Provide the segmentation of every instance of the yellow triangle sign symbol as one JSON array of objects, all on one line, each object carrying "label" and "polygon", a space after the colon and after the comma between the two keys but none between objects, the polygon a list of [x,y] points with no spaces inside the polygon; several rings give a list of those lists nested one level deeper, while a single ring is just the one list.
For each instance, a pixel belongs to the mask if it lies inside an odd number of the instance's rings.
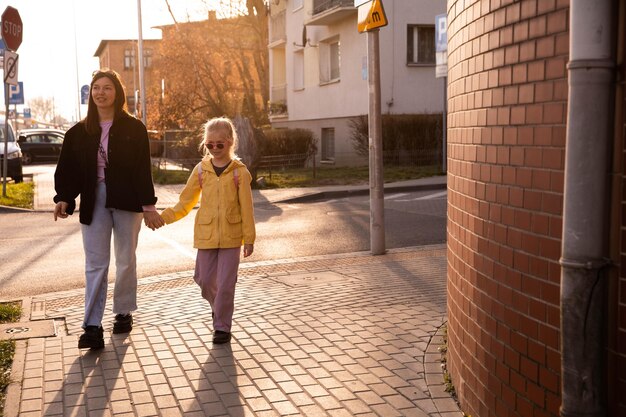
[{"label": "yellow triangle sign symbol", "polygon": [[[364,32],[381,27],[386,26],[388,23],[383,7],[382,0],[371,0],[371,6],[367,14],[363,16],[359,13],[358,29],[360,33]],[[366,7],[366,5],[361,5],[363,6],[359,6],[359,12],[361,11],[360,7]]]}]

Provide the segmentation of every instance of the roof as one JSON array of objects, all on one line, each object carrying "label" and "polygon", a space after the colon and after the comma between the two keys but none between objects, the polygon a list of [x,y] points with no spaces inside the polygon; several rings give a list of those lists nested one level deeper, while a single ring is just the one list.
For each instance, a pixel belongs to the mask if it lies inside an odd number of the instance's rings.
[{"label": "roof", "polygon": [[[135,39],[105,39],[101,40],[93,56],[98,58],[108,43],[121,43],[136,42],[139,40]],[[161,41],[161,39],[143,39],[143,42],[146,42]]]}]

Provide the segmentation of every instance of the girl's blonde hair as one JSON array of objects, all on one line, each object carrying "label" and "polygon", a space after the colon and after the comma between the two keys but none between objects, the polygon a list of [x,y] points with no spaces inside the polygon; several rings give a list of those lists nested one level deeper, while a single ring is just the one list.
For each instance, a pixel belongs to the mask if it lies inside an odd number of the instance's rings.
[{"label": "girl's blonde hair", "polygon": [[231,159],[236,159],[236,151],[238,143],[238,137],[233,123],[228,117],[216,117],[211,119],[210,119],[203,125],[204,131],[203,139],[200,146],[203,153],[205,155],[209,153],[206,144],[209,134],[210,133],[214,133],[220,131],[225,132],[231,143],[229,151]]}]

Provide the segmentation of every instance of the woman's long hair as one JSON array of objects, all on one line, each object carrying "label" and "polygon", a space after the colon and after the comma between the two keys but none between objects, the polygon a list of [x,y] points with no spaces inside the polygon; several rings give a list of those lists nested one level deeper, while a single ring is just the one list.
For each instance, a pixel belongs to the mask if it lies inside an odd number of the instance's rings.
[{"label": "woman's long hair", "polygon": [[98,80],[105,77],[111,80],[114,85],[115,89],[114,114],[114,120],[123,115],[129,115],[127,108],[126,96],[124,87],[121,78],[117,72],[108,68],[103,68],[93,73],[92,80],[90,85],[87,114],[84,120],[86,130],[88,134],[93,135],[100,134],[100,122],[97,107],[94,101],[91,93],[94,83]]}]

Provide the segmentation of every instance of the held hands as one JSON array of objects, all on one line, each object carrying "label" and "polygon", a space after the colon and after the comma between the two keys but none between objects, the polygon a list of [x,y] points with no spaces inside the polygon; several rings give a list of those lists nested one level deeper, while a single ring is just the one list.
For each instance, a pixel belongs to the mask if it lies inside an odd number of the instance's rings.
[{"label": "held hands", "polygon": [[157,211],[145,211],[143,213],[144,221],[145,225],[153,231],[165,225],[165,221]]},{"label": "held hands", "polygon": [[244,244],[243,251],[243,256],[246,257],[251,256],[254,250],[254,245],[252,244]]},{"label": "held hands", "polygon": [[57,218],[61,218],[64,219],[68,217],[67,210],[68,206],[67,202],[60,201],[55,205],[54,212],[54,221],[57,221]]}]

